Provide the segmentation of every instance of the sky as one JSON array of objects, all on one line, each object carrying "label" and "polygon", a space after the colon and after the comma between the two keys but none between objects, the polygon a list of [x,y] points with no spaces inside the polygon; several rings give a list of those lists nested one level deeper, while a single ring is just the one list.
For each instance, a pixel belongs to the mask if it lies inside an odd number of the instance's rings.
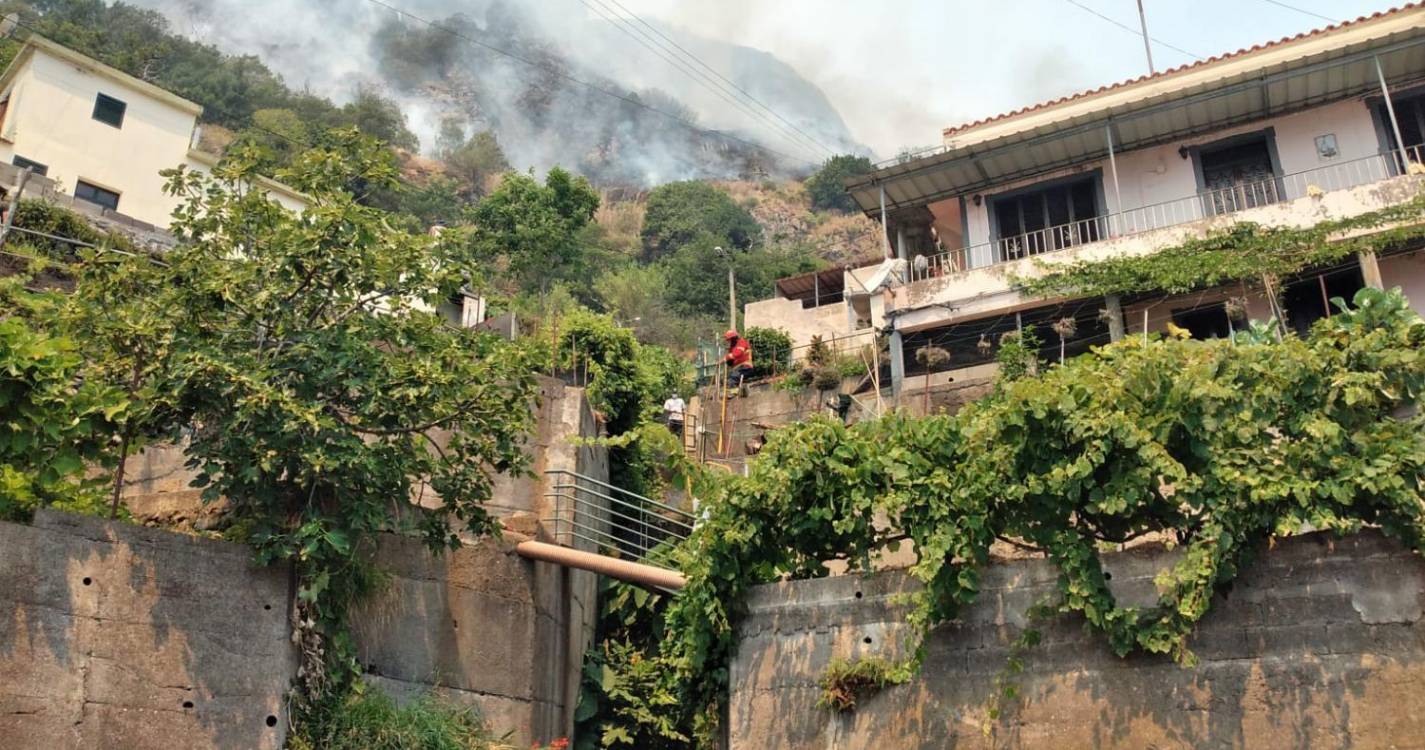
[{"label": "sky", "polygon": [[[768,51],[789,63],[826,93],[858,139],[883,158],[902,150],[937,145],[943,128],[1147,73],[1142,38],[1075,5],[1085,6],[1127,25],[1137,27],[1136,0],[732,0],[619,0],[629,12],[703,35]],[[1196,60],[1171,46],[1205,58],[1328,25],[1328,21],[1303,11],[1341,20],[1387,9],[1405,0],[1285,0],[1298,11],[1267,0],[1143,0],[1153,46],[1153,60],[1158,71]],[[631,44],[629,54],[649,54]],[[650,56],[648,64],[665,64]]]}]

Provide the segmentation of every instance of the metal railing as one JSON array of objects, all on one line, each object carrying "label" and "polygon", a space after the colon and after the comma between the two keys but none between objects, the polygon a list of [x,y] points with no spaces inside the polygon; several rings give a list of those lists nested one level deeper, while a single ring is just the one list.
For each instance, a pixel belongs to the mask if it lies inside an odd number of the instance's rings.
[{"label": "metal railing", "polygon": [[642,560],[658,547],[686,539],[693,529],[694,516],[690,513],[588,476],[565,470],[552,470],[545,472],[549,482],[545,496],[552,501],[552,517],[542,519],[561,545],[579,547],[578,541],[591,545],[594,551],[632,560]]},{"label": "metal railing", "polygon": [[1318,190],[1323,193],[1353,188],[1408,173],[1410,165],[1425,163],[1425,146],[1417,145],[1409,148],[1333,164],[1289,174],[1202,191],[1193,195],[980,243],[924,257],[911,264],[910,280],[914,282],[971,269],[986,267],[1109,239],[1124,237],[1180,225],[1208,218],[1307,197]]}]

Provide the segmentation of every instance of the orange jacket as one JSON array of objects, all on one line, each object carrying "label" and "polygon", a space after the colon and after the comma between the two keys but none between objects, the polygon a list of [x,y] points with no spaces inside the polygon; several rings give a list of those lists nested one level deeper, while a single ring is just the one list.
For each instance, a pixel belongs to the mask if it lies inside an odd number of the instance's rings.
[{"label": "orange jacket", "polygon": [[734,369],[742,366],[752,367],[752,350],[749,342],[745,338],[737,337],[725,358],[725,359]]}]

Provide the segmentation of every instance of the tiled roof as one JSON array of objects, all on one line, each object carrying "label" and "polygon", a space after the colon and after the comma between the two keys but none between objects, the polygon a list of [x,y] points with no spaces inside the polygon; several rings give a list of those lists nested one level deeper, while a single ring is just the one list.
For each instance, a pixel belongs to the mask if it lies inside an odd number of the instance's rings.
[{"label": "tiled roof", "polygon": [[1401,13],[1425,6],[1425,2],[1412,2],[1397,7],[1272,41],[1179,66],[1085,91],[963,124],[944,129],[943,135],[947,137],[985,125],[1013,118],[1088,97],[1193,70],[1219,62],[1262,51],[1335,31],[1361,23]]}]

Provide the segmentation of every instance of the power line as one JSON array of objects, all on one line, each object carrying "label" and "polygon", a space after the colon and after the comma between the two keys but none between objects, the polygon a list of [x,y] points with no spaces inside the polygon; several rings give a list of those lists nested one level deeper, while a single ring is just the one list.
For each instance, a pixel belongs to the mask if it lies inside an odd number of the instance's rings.
[{"label": "power line", "polygon": [[1319,13],[1286,3],[1279,0],[1262,0],[1264,2],[1283,8],[1320,19],[1332,24],[1340,23],[1339,19],[1332,18]]},{"label": "power line", "polygon": [[509,58],[528,66],[540,69],[556,77],[582,86],[590,90],[658,115],[680,124],[694,132],[706,136],[727,139],[790,160],[807,164],[817,164],[814,161],[790,155],[759,143],[725,132],[708,130],[700,127],[692,121],[649,105],[637,99],[601,87],[565,72],[554,65],[539,62],[463,34],[456,30],[421,17],[394,6],[382,0],[366,0],[369,2],[470,44]]},{"label": "power line", "polygon": [[[1120,28],[1141,39],[1143,35],[1141,30],[1110,17],[1076,0],[1065,0],[1070,4]],[[1202,56],[1154,37],[1149,36],[1149,40],[1162,46],[1198,60],[1204,60]]]},{"label": "power line", "polygon": [[[596,8],[587,0],[580,0],[584,5],[631,37],[637,42],[671,64],[695,82],[717,95],[757,121],[770,128],[772,132],[798,147],[816,153],[818,149],[826,150],[828,154],[834,153],[794,127],[788,128],[754,109],[737,94],[707,74],[695,68],[675,50],[621,16],[601,0],[591,0],[600,7]],[[640,18],[633,16],[641,25],[653,28]],[[707,67],[694,57],[692,61]],[[620,5],[624,12],[633,15]]]},{"label": "power line", "polygon": [[727,78],[696,55],[628,9],[616,0],[607,0],[659,37],[666,41],[685,56],[740,93],[747,99],[805,138],[830,154],[835,154],[836,150],[819,141],[756,98],[735,82]]},{"label": "power line", "polygon": [[685,61],[675,55],[647,33],[623,19],[599,0],[593,0],[594,5],[588,0],[580,0],[584,6],[639,44],[698,84],[758,122],[771,128],[773,133],[787,140],[797,148],[810,150],[808,146],[766,116],[758,112],[704,74],[693,68]]}]

